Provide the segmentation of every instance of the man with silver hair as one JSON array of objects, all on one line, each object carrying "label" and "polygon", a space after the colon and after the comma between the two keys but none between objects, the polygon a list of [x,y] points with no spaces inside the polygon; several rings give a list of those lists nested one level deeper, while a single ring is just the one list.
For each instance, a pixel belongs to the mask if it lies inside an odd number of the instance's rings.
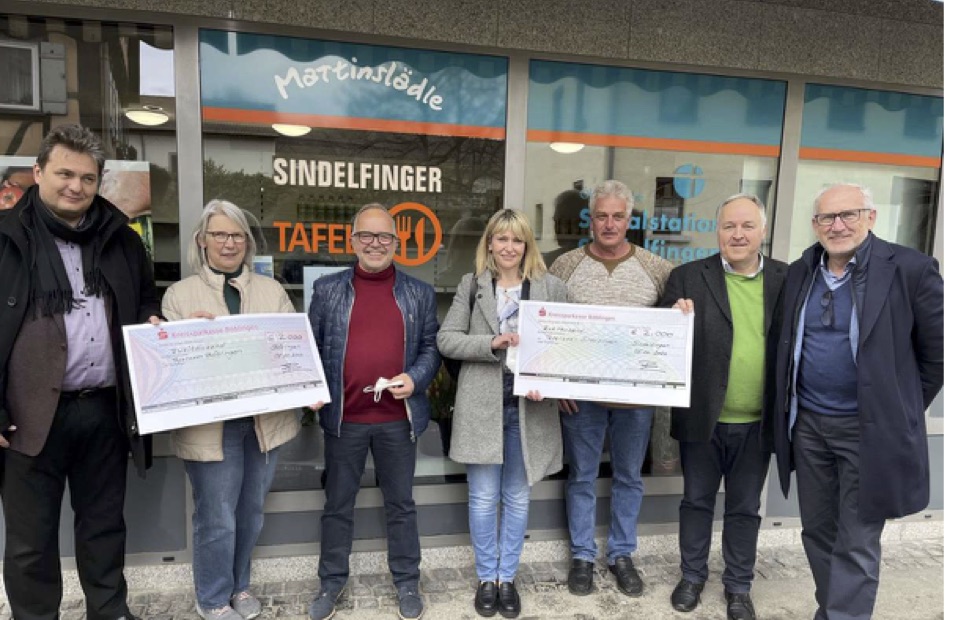
[{"label": "man with silver hair", "polygon": [[885,241],[872,234],[877,212],[868,189],[854,184],[835,184],[817,194],[811,223],[818,241],[789,266],[784,289],[784,313],[777,355],[774,427],[777,464],[783,493],[788,494],[791,468],[796,470],[803,542],[816,586],[816,620],[871,619],[878,587],[881,553],[880,538],[885,521],[923,510],[929,501],[929,462],[924,412],[944,385],[944,285],[937,260],[918,251]]},{"label": "man with silver hair", "polygon": [[128,225],[128,217],[97,193],[105,159],[100,142],[92,132],[79,125],[62,125],[51,130],[44,140],[33,171],[35,185],[27,190],[0,225],[0,297],[6,301],[0,309],[0,456],[4,462],[0,478],[5,522],[4,579],[10,613],[15,618],[57,618],[62,592],[58,536],[62,501],[67,483],[74,513],[75,559],[84,595],[86,617],[100,620],[132,617],[127,604],[127,585],[123,573],[126,533],[123,511],[129,453],[141,476],[150,463],[150,437],[139,436],[122,343],[122,326],[146,321],[157,322],[160,311],[149,258],[139,237]]},{"label": "man with silver hair", "polygon": [[678,266],[671,274],[659,306],[695,310],[691,407],[672,409],[671,434],[679,443],[684,489],[679,511],[679,536],[681,579],[670,597],[675,610],[689,612],[697,606],[708,577],[708,561],[716,497],[722,478],[725,486],[722,549],[725,566],[722,578],[729,620],[753,620],[756,616],[750,596],[760,522],[760,500],[772,450],[773,373],[781,310],[781,293],[787,264],[762,255],[761,246],[767,235],[765,207],[755,195],[737,194],[721,202],[716,215],[719,254]]},{"label": "man with silver hair", "polygon": [[[609,437],[609,448],[613,470],[608,535],[605,557],[611,573],[615,576],[618,589],[628,596],[641,596],[644,584],[630,557],[637,547],[637,525],[644,491],[641,470],[647,451],[653,417],[653,408],[603,402],[561,400],[562,425],[569,470],[566,491],[566,505],[571,541],[572,563],[568,578],[568,589],[574,595],[588,595],[593,589],[593,570],[598,551],[595,536],[596,503],[595,488],[606,432]],[[663,293],[673,264],[647,250],[630,243],[626,238],[634,205],[633,193],[620,181],[608,180],[595,187],[589,199],[589,214],[592,242],[557,257],[549,271],[568,285],[568,302],[596,305],[654,307]]]}]

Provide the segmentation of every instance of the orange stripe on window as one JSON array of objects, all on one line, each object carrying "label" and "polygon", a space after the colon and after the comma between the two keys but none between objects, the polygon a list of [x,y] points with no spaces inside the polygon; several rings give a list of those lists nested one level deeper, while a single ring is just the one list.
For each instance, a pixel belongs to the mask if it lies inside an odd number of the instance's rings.
[{"label": "orange stripe on window", "polygon": [[802,147],[799,153],[800,159],[855,162],[931,168],[941,168],[941,157],[934,157],[887,153],[868,152],[820,148]]},{"label": "orange stripe on window", "polygon": [[267,125],[278,123],[305,125],[311,127],[345,129],[399,133],[481,138],[497,140],[505,139],[505,128],[436,123],[307,114],[286,113],[273,111],[248,110],[232,108],[203,107],[202,116],[204,121]]},{"label": "orange stripe on window", "polygon": [[581,143],[587,145],[677,151],[749,155],[769,157],[779,157],[780,147],[776,146],[751,144],[641,137],[543,130],[527,130],[527,140],[535,142],[564,142]]}]

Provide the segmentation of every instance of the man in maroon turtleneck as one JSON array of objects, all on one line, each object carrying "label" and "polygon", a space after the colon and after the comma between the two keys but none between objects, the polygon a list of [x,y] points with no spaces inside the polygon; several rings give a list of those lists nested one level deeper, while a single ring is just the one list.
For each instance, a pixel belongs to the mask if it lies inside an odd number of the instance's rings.
[{"label": "man in maroon turtleneck", "polygon": [[[336,603],[349,577],[349,558],[353,537],[353,518],[355,499],[370,450],[384,501],[387,520],[388,562],[398,594],[400,619],[419,618],[424,611],[418,588],[420,547],[412,488],[415,465],[415,440],[427,427],[431,410],[425,393],[441,362],[435,342],[438,327],[435,294],[432,286],[396,270],[392,263],[398,244],[394,221],[382,205],[370,204],[361,208],[354,220],[351,244],[359,260],[352,269],[317,279],[309,314],[333,401],[320,409],[320,423],[324,430],[326,504],[321,521],[320,590],[308,609],[312,620],[327,620],[336,614]],[[364,389],[376,386],[381,378],[395,383],[377,393]]]}]

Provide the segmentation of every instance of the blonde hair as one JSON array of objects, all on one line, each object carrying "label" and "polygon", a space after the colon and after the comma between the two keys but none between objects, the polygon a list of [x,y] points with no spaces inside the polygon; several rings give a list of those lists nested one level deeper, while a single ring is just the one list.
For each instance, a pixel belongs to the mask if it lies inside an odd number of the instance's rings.
[{"label": "blonde hair", "polygon": [[220,199],[214,199],[205,205],[200,219],[192,234],[192,244],[188,249],[187,255],[188,265],[193,273],[200,273],[207,264],[206,253],[204,246],[206,229],[209,221],[214,215],[219,214],[225,215],[241,229],[247,238],[247,245],[242,264],[247,265],[251,270],[256,250],[256,242],[245,213],[241,208],[228,201]]},{"label": "blonde hair", "polygon": [[544,260],[536,243],[534,233],[529,221],[523,212],[507,208],[494,213],[487,223],[476,249],[475,267],[477,276],[487,270],[496,278],[500,275],[493,256],[489,251],[491,238],[495,235],[507,232],[511,233],[519,240],[524,242],[525,250],[520,266],[520,275],[522,280],[541,278],[546,274],[547,270]]}]

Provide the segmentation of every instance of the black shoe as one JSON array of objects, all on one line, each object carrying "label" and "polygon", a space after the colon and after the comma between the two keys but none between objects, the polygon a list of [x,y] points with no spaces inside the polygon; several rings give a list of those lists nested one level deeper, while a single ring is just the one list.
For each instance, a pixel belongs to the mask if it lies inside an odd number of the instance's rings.
[{"label": "black shoe", "polygon": [[487,617],[491,617],[496,614],[498,607],[498,591],[496,581],[481,581],[478,586],[475,595],[474,606],[476,611],[480,616]]},{"label": "black shoe", "polygon": [[593,589],[593,575],[594,563],[583,559],[573,559],[572,563],[568,576],[568,589],[571,594],[582,596],[590,594]]},{"label": "black shoe", "polygon": [[756,620],[756,614],[749,593],[732,593],[725,590],[725,597],[727,601],[727,616],[728,620]]},{"label": "black shoe", "polygon": [[502,616],[509,619],[516,618],[520,615],[521,605],[520,597],[514,582],[500,582],[498,590],[499,611]]},{"label": "black shoe", "polygon": [[615,559],[613,564],[609,565],[609,571],[615,576],[618,589],[623,593],[632,597],[638,597],[643,594],[644,584],[638,572],[634,567],[631,557],[627,556],[620,556]]},{"label": "black shoe", "polygon": [[671,604],[676,611],[687,612],[694,610],[700,602],[700,595],[704,588],[704,583],[695,584],[685,579],[681,579],[671,595]]}]

